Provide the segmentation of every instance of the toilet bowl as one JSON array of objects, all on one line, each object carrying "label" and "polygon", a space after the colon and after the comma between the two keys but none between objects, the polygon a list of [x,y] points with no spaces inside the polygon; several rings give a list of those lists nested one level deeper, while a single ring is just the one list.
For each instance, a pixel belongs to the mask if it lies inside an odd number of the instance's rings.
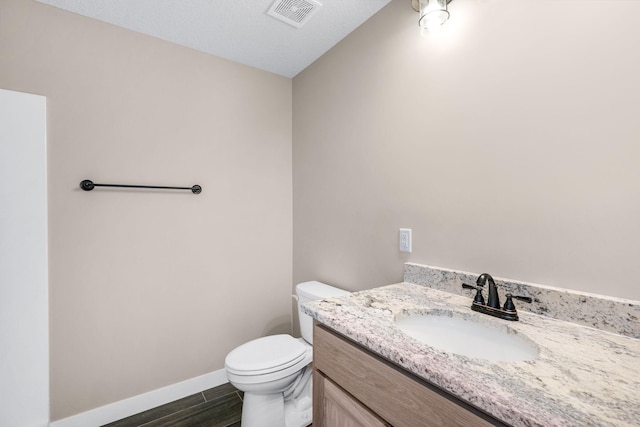
[{"label": "toilet bowl", "polygon": [[302,283],[296,286],[299,316],[302,338],[295,338],[286,334],[268,336],[256,339],[241,345],[230,352],[225,359],[226,373],[230,383],[240,390],[244,392],[242,418],[242,427],[307,427],[312,421],[312,385],[310,364],[312,360],[312,319],[299,308],[305,302],[347,294],[347,292],[316,281]]}]

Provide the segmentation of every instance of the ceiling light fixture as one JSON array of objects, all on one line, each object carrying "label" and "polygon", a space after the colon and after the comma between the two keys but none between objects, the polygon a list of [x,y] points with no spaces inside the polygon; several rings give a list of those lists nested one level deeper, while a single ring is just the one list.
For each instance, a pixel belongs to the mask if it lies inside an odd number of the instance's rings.
[{"label": "ceiling light fixture", "polygon": [[412,0],[412,6],[420,15],[418,23],[420,28],[432,31],[440,28],[449,18],[449,13],[447,10],[447,4],[452,0]]}]

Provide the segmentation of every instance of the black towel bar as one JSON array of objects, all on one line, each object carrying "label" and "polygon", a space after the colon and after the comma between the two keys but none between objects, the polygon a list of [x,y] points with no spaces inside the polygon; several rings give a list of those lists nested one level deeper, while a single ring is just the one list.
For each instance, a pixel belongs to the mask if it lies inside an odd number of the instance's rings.
[{"label": "black towel bar", "polygon": [[184,187],[162,186],[131,185],[113,184],[99,184],[95,183],[90,180],[82,180],[79,187],[86,191],[90,191],[97,187],[109,187],[132,188],[162,189],[183,190],[189,190],[196,194],[200,194],[202,190],[201,186],[197,185],[193,185],[192,187]]}]

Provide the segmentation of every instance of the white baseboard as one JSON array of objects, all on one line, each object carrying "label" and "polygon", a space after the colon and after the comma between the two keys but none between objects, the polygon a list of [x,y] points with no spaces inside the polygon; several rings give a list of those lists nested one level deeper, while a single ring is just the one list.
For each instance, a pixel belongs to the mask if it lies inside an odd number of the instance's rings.
[{"label": "white baseboard", "polygon": [[227,383],[225,368],[216,371],[171,385],[103,406],[66,418],[49,423],[49,427],[96,427],[119,420],[202,391]]}]

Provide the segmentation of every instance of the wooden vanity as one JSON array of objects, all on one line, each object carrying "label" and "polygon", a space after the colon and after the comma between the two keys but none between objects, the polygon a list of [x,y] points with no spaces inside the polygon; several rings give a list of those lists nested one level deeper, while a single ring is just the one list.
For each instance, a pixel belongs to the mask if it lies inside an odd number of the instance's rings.
[{"label": "wooden vanity", "polygon": [[426,426],[461,427],[507,426],[506,425],[410,373],[397,367],[385,360],[315,321],[314,330],[314,392],[313,427],[385,426],[408,427]]}]

